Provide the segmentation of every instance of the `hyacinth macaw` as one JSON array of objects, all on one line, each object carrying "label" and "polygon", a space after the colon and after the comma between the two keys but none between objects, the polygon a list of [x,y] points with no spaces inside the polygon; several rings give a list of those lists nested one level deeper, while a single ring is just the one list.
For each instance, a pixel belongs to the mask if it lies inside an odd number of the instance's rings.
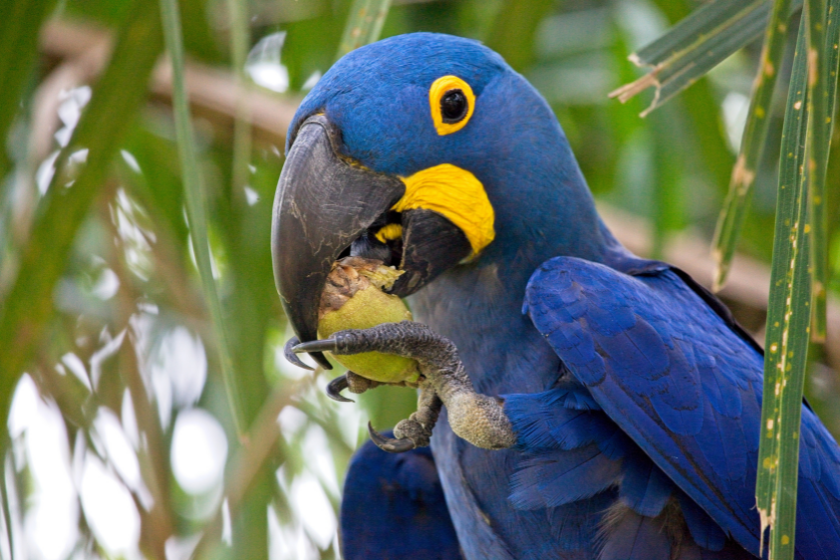
[{"label": "hyacinth macaw", "polygon": [[[497,54],[474,41],[437,34],[419,33],[390,38],[349,53],[328,71],[302,102],[289,129],[286,160],[275,201],[272,242],[276,281],[287,315],[296,332],[288,354],[306,351],[327,368],[323,350],[342,355],[375,350],[417,358],[422,374],[417,413],[396,426],[394,439],[371,432],[377,446],[396,453],[429,444],[461,553],[468,559],[599,559],[603,560],[746,559],[760,556],[760,522],[754,496],[762,393],[762,351],[717,299],[678,268],[630,254],[602,223],[563,130],[543,98]],[[419,541],[440,539],[451,523],[432,495],[419,503],[405,480],[430,476],[394,463],[394,457],[368,445],[354,461],[346,483],[342,519],[344,543],[365,538],[365,526],[393,522],[392,540],[408,542],[407,533],[416,530]],[[405,270],[391,292],[409,299],[416,322],[391,323],[316,340],[319,298],[333,261],[348,254],[377,259]],[[802,415],[796,558],[840,559],[840,454],[834,440],[806,403]],[[433,558],[422,553],[392,553],[385,530],[348,553],[348,558]],[[331,387],[362,391],[373,386],[349,372]],[[438,523],[405,522],[422,510]],[[408,496],[401,506],[391,500]]]}]

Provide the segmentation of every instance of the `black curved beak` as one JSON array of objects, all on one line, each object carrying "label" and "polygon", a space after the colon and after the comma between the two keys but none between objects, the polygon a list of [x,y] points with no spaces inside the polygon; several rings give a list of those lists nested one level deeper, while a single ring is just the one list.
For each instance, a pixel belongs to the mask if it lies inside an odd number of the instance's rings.
[{"label": "black curved beak", "polygon": [[[299,128],[284,165],[275,196],[272,221],[271,244],[275,282],[286,314],[302,343],[317,339],[318,311],[320,296],[333,262],[378,219],[382,217],[404,194],[405,186],[398,178],[373,172],[341,156],[339,149],[341,143],[340,134],[324,115],[315,115],[306,120]],[[312,353],[317,362],[327,369],[332,368],[322,353]]]},{"label": "black curved beak", "polygon": [[[392,288],[390,292],[406,298],[470,255],[471,247],[464,233],[446,217],[429,209],[417,208],[399,214],[390,210],[406,193],[405,183],[398,177],[375,172],[342,155],[340,131],[323,115],[314,115],[303,122],[296,133],[279,180],[273,208],[271,244],[275,282],[286,314],[301,344],[316,340],[320,297],[333,263],[342,256],[351,255],[381,260],[386,264],[398,266],[405,271]],[[402,225],[402,235],[395,239],[379,241],[375,234],[388,223]],[[326,369],[332,368],[321,352],[313,352],[312,356]]]}]

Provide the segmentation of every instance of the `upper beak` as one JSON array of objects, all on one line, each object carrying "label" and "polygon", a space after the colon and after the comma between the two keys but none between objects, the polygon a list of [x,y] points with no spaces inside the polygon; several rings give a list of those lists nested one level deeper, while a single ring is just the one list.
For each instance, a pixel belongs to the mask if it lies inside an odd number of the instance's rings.
[{"label": "upper beak", "polygon": [[[301,343],[317,339],[318,315],[320,297],[333,264],[341,256],[352,255],[381,260],[388,264],[399,265],[404,272],[389,292],[402,297],[412,294],[470,255],[471,246],[462,230],[441,213],[417,206],[399,213],[391,211],[406,194],[406,182],[398,177],[375,172],[343,155],[339,130],[323,115],[315,115],[304,121],[294,139],[279,180],[273,211],[271,242],[275,282],[288,318]],[[401,234],[385,242],[376,238],[389,220],[399,222]],[[312,353],[313,357],[327,369],[331,367],[322,353]]]},{"label": "upper beak", "polygon": [[[316,115],[307,119],[298,130],[280,177],[273,208],[271,244],[275,281],[285,311],[299,339],[304,342],[317,339],[318,307],[327,277],[335,260],[379,218],[383,216],[405,193],[405,185],[400,179],[369,170],[339,155],[340,134],[324,115]],[[317,362],[327,369],[332,368],[322,353],[312,353]]]}]

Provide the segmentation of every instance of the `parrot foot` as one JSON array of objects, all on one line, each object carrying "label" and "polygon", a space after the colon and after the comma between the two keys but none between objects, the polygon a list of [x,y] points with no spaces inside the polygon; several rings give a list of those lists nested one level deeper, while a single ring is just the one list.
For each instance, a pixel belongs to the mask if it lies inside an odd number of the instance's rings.
[{"label": "parrot foot", "polygon": [[355,402],[341,395],[341,391],[348,389],[355,394],[361,394],[382,384],[382,383],[365,378],[349,370],[347,374],[339,376],[334,379],[327,385],[326,392],[330,398],[339,402]]},{"label": "parrot foot", "polygon": [[284,347],[284,356],[289,362],[299,367],[312,371],[315,368],[313,368],[302,361],[293,350],[293,348],[300,344],[300,340],[295,336],[288,340]]},{"label": "parrot foot", "polygon": [[349,387],[346,375],[342,375],[329,382],[326,388],[326,393],[328,397],[338,402],[355,402],[351,399],[349,399],[341,395],[341,391]]},{"label": "parrot foot", "polygon": [[[299,344],[290,349],[293,353],[323,351],[346,355],[375,351],[394,354],[417,360],[422,378],[421,405],[424,399],[423,394],[429,391],[447,407],[450,424],[456,435],[481,448],[492,449],[508,448],[515,444],[516,438],[511,425],[503,409],[503,400],[476,393],[459,357],[455,345],[449,340],[435,333],[425,325],[416,322],[404,321],[399,323],[385,323],[369,329],[340,331],[333,334],[331,338]],[[404,434],[419,438],[415,440],[408,438],[416,445],[424,441],[417,430],[406,425]],[[430,433],[435,421],[422,421],[421,426]],[[407,444],[397,446],[402,450]],[[427,402],[431,403],[431,397],[426,397]],[[401,437],[396,428],[394,433]],[[415,415],[421,412],[420,406]],[[380,435],[380,440],[387,440]]]},{"label": "parrot foot", "polygon": [[418,400],[418,409],[407,419],[401,420],[393,430],[396,438],[388,438],[378,433],[369,422],[368,429],[372,441],[382,450],[393,453],[398,453],[429,445],[432,432],[439,416],[443,403],[433,389],[424,386],[421,390]]},{"label": "parrot foot", "polygon": [[373,428],[372,424],[369,421],[368,426],[368,430],[371,440],[378,447],[384,451],[391,453],[402,453],[416,448],[417,446],[411,439],[400,439],[390,438],[381,434]]},{"label": "parrot foot", "polygon": [[346,375],[349,390],[355,394],[361,394],[368,390],[372,389],[384,384],[380,382],[363,377],[349,370]]}]

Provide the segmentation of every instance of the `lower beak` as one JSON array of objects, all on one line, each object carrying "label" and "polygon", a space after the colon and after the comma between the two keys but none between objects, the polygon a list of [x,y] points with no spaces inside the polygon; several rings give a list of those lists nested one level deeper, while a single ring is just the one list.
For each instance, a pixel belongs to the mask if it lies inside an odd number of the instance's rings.
[{"label": "lower beak", "polygon": [[[318,307],[322,291],[333,263],[405,194],[405,184],[396,177],[376,173],[343,157],[338,149],[341,144],[339,132],[324,115],[315,115],[306,120],[298,130],[280,177],[273,208],[271,244],[275,282],[286,314],[301,343],[317,339]],[[332,368],[322,353],[313,353],[315,360],[326,369]]]}]

